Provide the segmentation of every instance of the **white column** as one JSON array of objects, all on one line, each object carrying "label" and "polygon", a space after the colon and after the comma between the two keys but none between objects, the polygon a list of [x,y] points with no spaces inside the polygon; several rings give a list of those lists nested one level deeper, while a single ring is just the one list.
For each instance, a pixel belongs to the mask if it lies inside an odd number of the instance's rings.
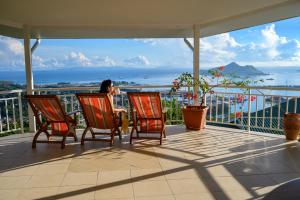
[{"label": "white column", "polygon": [[[194,25],[193,27],[194,37],[194,43],[193,60],[193,73],[194,79],[198,81],[199,79],[199,63],[200,41],[200,31],[198,26]],[[194,87],[194,93],[195,95],[199,95],[198,93],[199,87],[200,86],[196,85]],[[196,100],[194,100],[193,104],[196,105],[198,105],[199,104],[198,99]]]},{"label": "white column", "polygon": [[[24,26],[24,53],[25,61],[26,79],[26,86],[27,84],[26,90],[27,94],[33,94],[34,85],[33,84],[32,66],[31,53],[31,49],[30,40],[31,38],[30,33],[30,29],[28,26]],[[28,110],[29,128],[29,132],[34,132],[36,131],[35,120],[33,112],[31,108],[28,103]]]}]

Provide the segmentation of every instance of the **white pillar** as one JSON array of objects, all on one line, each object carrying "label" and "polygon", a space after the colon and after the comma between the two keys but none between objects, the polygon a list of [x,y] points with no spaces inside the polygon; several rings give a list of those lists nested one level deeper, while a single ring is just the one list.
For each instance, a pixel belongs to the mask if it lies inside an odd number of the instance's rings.
[{"label": "white pillar", "polygon": [[[25,61],[26,79],[26,86],[27,84],[26,90],[27,94],[33,94],[34,85],[33,84],[32,66],[31,53],[31,49],[30,40],[31,38],[30,33],[30,29],[28,26],[24,26],[24,53]],[[35,120],[33,112],[31,108],[28,103],[28,110],[29,128],[29,132],[34,132],[36,131]]]},{"label": "white pillar", "polygon": [[[200,43],[200,31],[198,26],[194,25],[193,27],[194,37],[194,43],[193,60],[193,73],[194,79],[198,81],[199,79],[199,61]],[[194,95],[198,95],[196,96],[200,95],[198,94],[199,86],[195,85],[193,89],[194,89]],[[199,103],[197,98],[193,103],[194,105],[198,105]]]}]

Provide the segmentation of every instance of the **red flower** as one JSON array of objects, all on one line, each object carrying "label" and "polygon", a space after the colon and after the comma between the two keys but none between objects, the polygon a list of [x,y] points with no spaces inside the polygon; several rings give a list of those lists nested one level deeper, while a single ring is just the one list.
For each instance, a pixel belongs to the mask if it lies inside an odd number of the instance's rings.
[{"label": "red flower", "polygon": [[241,117],[241,112],[236,112],[236,117],[239,118]]},{"label": "red flower", "polygon": [[222,71],[225,69],[225,66],[222,66],[218,67],[219,70]]},{"label": "red flower", "polygon": [[243,95],[238,94],[237,101],[237,103],[243,103],[244,101],[245,96]]},{"label": "red flower", "polygon": [[197,100],[198,98],[198,94],[194,94],[193,97],[194,100]]},{"label": "red flower", "polygon": [[255,96],[250,96],[250,101],[253,101],[257,98]]}]

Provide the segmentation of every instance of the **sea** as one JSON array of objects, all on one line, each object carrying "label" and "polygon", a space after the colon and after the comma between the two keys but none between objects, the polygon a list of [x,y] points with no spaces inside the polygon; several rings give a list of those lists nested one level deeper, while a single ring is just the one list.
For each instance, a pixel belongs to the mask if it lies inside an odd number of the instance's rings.
[{"label": "sea", "polygon": [[[110,79],[116,81],[120,81],[133,82],[137,84],[150,85],[162,85],[169,84],[183,72],[192,72],[192,67],[188,68],[175,68],[168,66],[164,67],[152,68],[137,68],[115,67],[84,68],[73,68],[50,70],[33,70],[34,84],[53,84],[61,82],[70,83],[97,83],[103,81],[101,80]],[[267,67],[263,68],[256,68],[269,75],[250,77],[257,80],[261,79],[265,81],[257,84],[261,85],[272,86],[300,86],[300,67]],[[0,71],[0,81],[11,81],[18,84],[25,84],[25,71]]]}]

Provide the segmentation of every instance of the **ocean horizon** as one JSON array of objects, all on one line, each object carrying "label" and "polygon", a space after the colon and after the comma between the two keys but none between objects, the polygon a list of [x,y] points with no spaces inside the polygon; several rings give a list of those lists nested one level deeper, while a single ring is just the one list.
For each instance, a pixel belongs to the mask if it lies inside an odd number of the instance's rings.
[{"label": "ocean horizon", "polygon": [[[137,84],[158,85],[169,84],[183,72],[192,72],[192,68],[173,68],[169,67],[153,68],[136,68],[114,67],[109,68],[107,67],[97,68],[81,68],[69,69],[71,68],[52,70],[33,70],[34,84],[53,84],[63,82],[76,84],[93,83],[97,83],[103,81],[101,80],[110,79],[116,81],[120,81],[133,82]],[[256,68],[269,75],[255,76],[254,79],[264,79],[265,81],[259,85],[284,85],[289,86],[296,85],[300,85],[300,67],[280,67],[276,68],[264,67],[265,68],[259,67]],[[25,84],[25,71],[0,71],[0,81],[11,81],[18,84]],[[200,74],[205,71],[200,70]]]}]

